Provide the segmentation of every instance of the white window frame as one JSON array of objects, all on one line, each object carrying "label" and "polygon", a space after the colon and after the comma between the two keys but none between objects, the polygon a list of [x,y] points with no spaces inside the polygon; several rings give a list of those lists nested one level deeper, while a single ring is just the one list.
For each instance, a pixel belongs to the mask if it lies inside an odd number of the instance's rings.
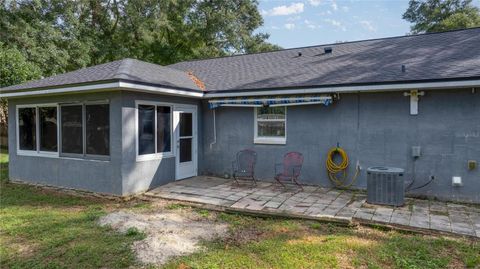
[{"label": "white window frame", "polygon": [[[71,105],[82,105],[83,137],[83,152],[85,153],[86,142],[85,129],[86,131],[85,121],[86,105],[103,104],[108,104],[110,109],[110,104],[109,100],[95,100],[93,101],[85,101],[61,103],[24,104],[16,105],[16,133],[17,155],[22,156],[47,157],[56,158],[74,159],[90,161],[110,161],[110,156],[112,147],[109,144],[109,155],[76,154],[61,153],[61,123],[62,125],[61,116],[61,107]],[[57,152],[40,151],[40,125],[39,108],[42,107],[57,107]],[[36,140],[36,150],[24,150],[20,149],[19,124],[19,108],[35,108]],[[109,133],[109,143],[111,143],[111,136]]]},{"label": "white window frame", "polygon": [[258,112],[258,108],[260,107],[253,107],[254,113],[254,143],[257,144],[267,144],[280,145],[284,145],[286,144],[287,136],[287,108],[288,107],[284,106],[285,110],[285,119],[283,120],[278,119],[262,120],[260,121],[280,122],[284,122],[285,124],[285,136],[283,137],[262,136],[258,136],[258,117],[257,119]]},{"label": "white window frame", "polygon": [[[93,100],[89,101],[68,102],[59,104],[59,108],[66,106],[82,106],[82,154],[70,153],[62,153],[62,141],[59,137],[59,155],[60,157],[80,159],[87,160],[94,160],[109,161],[112,148],[111,145],[111,122],[109,118],[109,131],[110,129],[109,138],[109,154],[107,155],[87,154],[86,151],[87,144],[86,137],[86,107],[89,105],[101,105],[105,104],[109,106],[109,117],[111,116],[110,105],[109,100]],[[60,118],[58,131],[60,132],[62,122]],[[61,118],[61,110],[59,115]]]},{"label": "white window frame", "polygon": [[[164,158],[170,158],[175,157],[174,137],[173,118],[173,113],[175,105],[176,104],[164,102],[149,101],[137,100],[135,102],[135,140],[136,158],[136,162],[141,161],[158,160]],[[139,145],[138,128],[139,116],[138,109],[140,105],[148,105],[155,106],[154,121],[154,143],[155,153],[139,155]],[[170,139],[170,143],[171,147],[170,152],[157,152],[157,106],[163,106],[170,107]]]},{"label": "white window frame", "polygon": [[[16,137],[17,151],[17,155],[26,156],[33,156],[50,157],[57,158],[59,157],[60,139],[59,128],[60,120],[59,107],[58,103],[44,103],[40,104],[28,104],[16,105]],[[57,152],[43,151],[40,150],[40,125],[39,108],[42,107],[56,107],[57,111]],[[36,150],[24,150],[20,149],[19,123],[20,118],[19,115],[19,110],[22,108],[35,108],[35,125],[36,123],[35,136]]]}]

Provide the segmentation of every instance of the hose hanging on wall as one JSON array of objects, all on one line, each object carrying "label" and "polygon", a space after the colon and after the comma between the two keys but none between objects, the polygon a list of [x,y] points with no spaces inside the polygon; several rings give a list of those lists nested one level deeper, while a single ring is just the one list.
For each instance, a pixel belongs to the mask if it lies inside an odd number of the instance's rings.
[{"label": "hose hanging on wall", "polygon": [[[355,174],[352,179],[348,183],[347,176],[347,171],[349,164],[349,160],[346,151],[341,148],[337,146],[337,147],[330,149],[327,156],[326,163],[326,167],[330,181],[338,188],[348,188],[353,185],[357,178],[360,170],[358,165],[357,165]],[[337,164],[334,160],[335,155],[339,155],[341,158],[341,162]],[[340,177],[336,176],[340,173],[342,174]]]}]

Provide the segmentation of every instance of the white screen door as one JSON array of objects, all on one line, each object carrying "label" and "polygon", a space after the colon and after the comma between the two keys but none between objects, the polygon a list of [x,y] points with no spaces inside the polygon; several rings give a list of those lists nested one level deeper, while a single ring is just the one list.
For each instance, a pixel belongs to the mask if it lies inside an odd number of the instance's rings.
[{"label": "white screen door", "polygon": [[192,106],[179,106],[175,107],[174,116],[176,144],[176,179],[182,179],[198,175],[197,174],[197,122],[196,107]]}]

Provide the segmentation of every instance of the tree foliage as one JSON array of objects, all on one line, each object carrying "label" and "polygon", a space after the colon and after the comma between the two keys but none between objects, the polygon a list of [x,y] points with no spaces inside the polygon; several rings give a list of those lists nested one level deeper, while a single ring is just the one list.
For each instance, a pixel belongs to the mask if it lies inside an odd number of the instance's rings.
[{"label": "tree foliage", "polygon": [[410,0],[408,9],[406,11],[403,15],[404,19],[412,23],[411,30],[412,33],[416,33],[435,32],[467,28],[480,26],[480,12],[478,8],[472,5],[472,0]]},{"label": "tree foliage", "polygon": [[[127,57],[135,58],[164,65],[184,60],[274,50],[280,48],[267,42],[268,34],[255,32],[263,23],[256,0],[70,0],[0,0],[0,87],[4,87],[44,76],[45,77]],[[1,100],[0,105],[0,121],[6,120],[6,100]]]},{"label": "tree foliage", "polygon": [[39,78],[41,73],[39,68],[35,65],[27,61],[20,51],[14,48],[7,48],[4,44],[0,43],[0,88],[24,82],[33,79]]},{"label": "tree foliage", "polygon": [[[7,86],[16,84],[24,82],[33,79],[39,78],[41,72],[39,68],[35,65],[27,61],[20,51],[14,48],[9,48],[0,42],[0,88]],[[0,103],[0,124],[6,124],[7,114],[8,114],[7,109],[6,100],[1,98]]]},{"label": "tree foliage", "polygon": [[29,63],[39,68],[44,77],[92,65],[129,57],[165,65],[184,60],[272,50],[279,48],[267,42],[268,34],[255,32],[263,23],[256,0],[69,0],[0,0],[0,40],[10,48],[16,48]]}]

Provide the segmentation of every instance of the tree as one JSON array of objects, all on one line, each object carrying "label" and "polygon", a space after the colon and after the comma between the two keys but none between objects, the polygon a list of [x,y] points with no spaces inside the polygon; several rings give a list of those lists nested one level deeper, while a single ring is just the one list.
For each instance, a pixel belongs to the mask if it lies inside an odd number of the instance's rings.
[{"label": "tree", "polygon": [[[20,51],[14,48],[7,48],[0,42],[0,88],[5,87],[11,85],[18,84],[29,80],[39,78],[41,73],[39,68],[34,64],[27,61]],[[0,124],[6,124],[8,112],[6,99],[2,99],[0,102]]]},{"label": "tree", "polygon": [[[89,66],[129,57],[164,65],[186,60],[245,53],[261,52],[281,48],[267,42],[268,34],[262,33],[254,33],[263,23],[256,0],[74,0],[0,0],[0,62],[1,88],[43,76],[49,76],[70,71]],[[2,102],[4,109],[6,103]]]},{"label": "tree", "polygon": [[410,0],[408,9],[407,9],[402,18],[412,23],[411,30],[412,33],[422,33],[435,32],[467,28],[480,26],[480,12],[478,8],[472,5],[472,0]]},{"label": "tree", "polygon": [[92,0],[13,0],[0,2],[0,41],[19,50],[28,61],[39,67],[43,76],[48,76],[127,57],[135,58],[163,65],[185,60],[278,49],[279,48],[266,42],[268,35],[263,33],[253,33],[264,23],[255,0]]}]

